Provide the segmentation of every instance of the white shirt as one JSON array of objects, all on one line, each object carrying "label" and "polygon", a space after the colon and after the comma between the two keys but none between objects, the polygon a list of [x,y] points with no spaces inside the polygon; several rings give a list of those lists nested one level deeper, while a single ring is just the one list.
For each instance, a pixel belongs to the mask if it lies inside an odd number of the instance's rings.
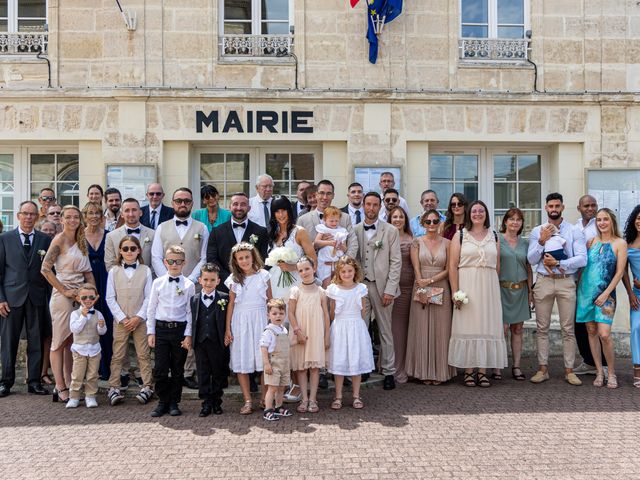
[{"label": "white shirt", "polygon": [[109,209],[106,209],[104,214],[105,220],[105,230],[109,232],[113,231],[117,228],[117,224],[120,218],[121,212],[117,212],[119,213],[115,216],[113,216],[113,215]]},{"label": "white shirt", "polygon": [[[70,329],[72,333],[77,334],[81,332],[85,327],[90,317],[90,315],[86,317],[81,314],[81,309],[77,309],[72,312],[70,316]],[[98,342],[94,344],[79,344],[73,343],[71,347],[71,351],[83,356],[93,357],[99,354],[101,351],[100,343]],[[107,331],[106,323],[101,327],[97,326],[98,335],[104,335]],[[99,320],[104,320],[103,314],[95,309],[95,315],[97,315]]]},{"label": "white shirt", "polygon": [[[379,220],[377,220],[373,225],[375,225],[375,228],[366,230],[364,230],[364,234],[367,240],[371,240],[371,239],[376,233],[378,228]],[[363,224],[363,229],[364,229],[365,226],[371,226],[364,223]]]},{"label": "white shirt", "polygon": [[201,300],[206,307],[209,308],[211,304],[212,302],[213,304],[213,299],[208,299],[210,298],[204,299],[205,295],[215,298],[216,293],[215,288],[210,294],[206,294],[203,289],[201,293]]},{"label": "white shirt", "polygon": [[[238,222],[234,219],[233,218],[229,221],[231,221],[232,230],[234,234],[236,240],[236,244],[241,242],[247,227],[248,218],[246,218],[242,222]],[[235,228],[234,225],[236,224],[244,224],[244,227],[239,227]]]},{"label": "white shirt", "polygon": [[358,224],[355,212],[358,211],[360,212],[360,221],[361,223],[364,219],[364,210],[362,206],[358,208],[353,207],[349,202],[348,207],[348,212],[350,216],[352,225],[354,226]]},{"label": "white shirt", "polygon": [[[250,209],[248,213],[248,219],[266,228],[267,224],[265,223],[264,210],[264,200],[258,195],[250,198],[249,201]],[[271,203],[274,197],[270,197],[267,201],[267,208],[270,216],[271,212]]]},{"label": "white shirt", "polygon": [[[153,242],[151,251],[152,257],[152,264],[153,270],[158,277],[167,274],[167,269],[163,262],[165,254],[162,241],[160,239],[161,232],[165,222],[162,222],[155,231],[154,240],[159,239]],[[206,226],[198,233],[201,235],[200,244],[200,259],[191,272],[184,272],[184,275],[188,277],[195,285],[200,275],[201,268],[206,262],[206,255],[209,232]],[[175,227],[180,238],[182,240],[194,220],[189,216],[186,220],[188,225],[176,225]],[[175,223],[175,220],[184,221],[175,217],[170,221]]]},{"label": "white shirt", "polygon": [[296,216],[298,216],[299,215],[301,211],[305,210],[305,205],[298,199],[296,203]]},{"label": "white shirt", "polygon": [[[560,260],[559,266],[563,271],[553,268],[554,273],[574,274],[587,263],[587,251],[584,236],[579,228],[572,224],[563,220],[559,227],[559,235],[566,239],[565,252],[568,257],[566,260]],[[531,265],[537,265],[536,272],[542,275],[547,275],[549,274],[541,261],[544,253],[544,246],[539,244],[540,233],[542,225],[535,227],[531,232],[529,238],[528,254],[527,257]]]},{"label": "white shirt", "polygon": [[[121,323],[126,318],[126,314],[121,309],[117,301],[115,289],[115,282],[113,273],[110,271],[107,278],[106,301],[108,306],[112,313],[113,317],[117,323]],[[144,300],[142,305],[136,315],[146,321],[149,296],[151,291],[152,281],[152,275],[150,269],[148,269],[144,290]],[[135,273],[139,265],[139,261],[136,261],[136,269],[127,268],[122,269],[129,280]]]},{"label": "white shirt", "polygon": [[588,221],[586,226],[583,225],[582,219],[578,220],[575,225],[582,231],[585,238],[586,242],[588,242],[597,236],[597,231],[595,223],[595,217]]},{"label": "white shirt", "polygon": [[[160,215],[160,211],[162,207],[162,203],[155,208],[151,208],[149,204],[149,221],[152,229],[156,230],[159,224]],[[155,218],[153,217],[153,213],[151,213],[155,211],[156,213]]]},{"label": "white shirt", "polygon": [[18,226],[18,230],[20,235],[20,239],[23,245],[25,244],[25,235],[29,235],[29,241],[31,246],[33,246],[34,237],[35,231],[33,230],[29,233],[28,234],[19,227]]},{"label": "white shirt", "polygon": [[190,303],[191,298],[195,295],[195,286],[189,279],[180,274],[178,283],[169,280],[169,275],[165,274],[153,281],[147,311],[147,335],[156,334],[156,320],[175,322],[186,322],[186,326],[184,336],[192,336],[192,323]]},{"label": "white shirt", "polygon": [[283,326],[278,326],[273,324],[269,324],[263,332],[259,341],[259,346],[267,348],[268,353],[273,353],[277,344],[276,335],[288,334],[287,329]]},{"label": "white shirt", "polygon": [[407,203],[405,199],[401,196],[399,196],[399,206],[403,208],[405,211],[407,216],[411,215],[410,214],[410,211]]}]

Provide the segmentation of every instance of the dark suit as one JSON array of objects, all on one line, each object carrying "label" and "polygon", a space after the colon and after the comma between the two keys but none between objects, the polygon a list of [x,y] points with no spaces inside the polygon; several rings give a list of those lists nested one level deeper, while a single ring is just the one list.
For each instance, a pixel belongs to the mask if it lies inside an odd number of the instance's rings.
[{"label": "dark suit", "polygon": [[[228,386],[229,364],[230,357],[229,348],[224,345],[224,337],[226,325],[226,309],[228,305],[228,297],[226,293],[216,291],[212,302],[207,309],[202,299],[202,295],[198,294],[191,299],[192,329],[192,343],[195,353],[198,374],[199,396],[206,403],[212,405],[221,405],[222,401],[223,389]],[[221,300],[226,300],[227,304],[223,307],[217,303]]]},{"label": "dark suit", "polygon": [[349,214],[348,204],[346,205],[340,209],[343,212]]},{"label": "dark suit", "polygon": [[[217,264],[220,269],[220,277],[221,281],[219,287],[223,291],[228,291],[224,283],[230,273],[229,267],[232,247],[236,245],[236,239],[233,230],[232,219],[212,229],[208,240],[207,251],[207,262],[211,262]],[[268,245],[267,230],[259,225],[247,219],[247,226],[241,241],[246,242],[250,242],[251,235],[256,235],[258,239],[256,246],[263,260],[266,258]]]},{"label": "dark suit", "polygon": [[292,203],[293,215],[293,222],[295,223],[297,220],[298,216],[307,213],[307,211],[305,207],[303,207],[298,214],[298,207],[300,203],[300,202],[296,200],[296,201]]},{"label": "dark suit", "polygon": [[24,325],[27,333],[28,385],[40,384],[40,377],[42,357],[42,326],[47,320],[48,283],[40,272],[44,256],[37,252],[49,250],[51,238],[35,229],[31,241],[32,245],[28,256],[23,246],[24,240],[17,228],[0,235],[0,301],[9,303],[10,312],[7,317],[0,317],[2,376],[0,382],[7,388],[11,388],[15,381],[15,365],[20,335]]},{"label": "dark suit", "polygon": [[159,219],[156,226],[151,226],[150,209],[149,204],[141,208],[142,214],[140,222],[144,226],[155,230],[160,223],[173,219],[174,215],[174,209],[166,206],[163,203],[160,207],[160,212]]}]

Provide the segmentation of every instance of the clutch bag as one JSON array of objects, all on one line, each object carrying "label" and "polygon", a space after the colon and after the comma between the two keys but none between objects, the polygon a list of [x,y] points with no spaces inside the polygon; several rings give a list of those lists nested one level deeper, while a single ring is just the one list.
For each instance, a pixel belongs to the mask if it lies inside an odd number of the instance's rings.
[{"label": "clutch bag", "polygon": [[413,300],[418,302],[422,304],[424,308],[427,304],[442,305],[444,300],[444,287],[418,287],[415,291]]}]

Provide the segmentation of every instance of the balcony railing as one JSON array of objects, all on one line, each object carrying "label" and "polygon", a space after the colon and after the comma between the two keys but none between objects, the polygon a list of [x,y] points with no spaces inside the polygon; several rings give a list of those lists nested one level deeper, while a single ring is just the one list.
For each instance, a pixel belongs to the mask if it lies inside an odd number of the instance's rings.
[{"label": "balcony railing", "polygon": [[48,33],[44,32],[26,32],[16,33],[0,32],[0,55],[35,55],[41,52],[46,56],[48,43]]},{"label": "balcony railing", "polygon": [[459,42],[460,59],[474,61],[492,61],[521,62],[528,60],[529,44],[529,39],[492,39],[462,38]]},{"label": "balcony railing", "polygon": [[231,35],[227,34],[221,36],[220,49],[221,56],[225,58],[272,57],[287,57],[293,53],[293,35],[249,35],[245,34]]}]

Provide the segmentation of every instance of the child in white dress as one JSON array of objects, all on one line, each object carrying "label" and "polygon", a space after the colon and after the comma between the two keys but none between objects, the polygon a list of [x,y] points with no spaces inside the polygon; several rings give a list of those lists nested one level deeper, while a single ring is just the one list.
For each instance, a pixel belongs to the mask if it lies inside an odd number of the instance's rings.
[{"label": "child in white dress", "polygon": [[[225,345],[230,345],[230,366],[232,371],[237,374],[245,403],[239,412],[244,415],[252,413],[253,409],[250,389],[249,374],[263,371],[262,356],[259,343],[262,334],[267,325],[267,301],[271,299],[270,274],[262,268],[263,262],[257,249],[250,243],[242,242],[233,247],[231,253],[231,274],[224,283],[229,288],[229,305],[227,309],[226,320]],[[264,403],[265,389],[262,387],[262,399]]]},{"label": "child in white dress", "polygon": [[[332,271],[332,264],[338,261],[341,256],[345,254],[346,250],[346,241],[348,234],[347,230],[339,225],[342,212],[335,207],[327,207],[323,213],[322,223],[316,226],[317,235],[314,241],[314,245],[318,249],[318,259],[317,276],[322,282],[323,289],[327,287],[331,279]],[[330,239],[322,239],[323,235],[331,235]]]},{"label": "child in white dress", "polygon": [[345,255],[337,263],[332,283],[325,291],[329,300],[329,312],[333,320],[330,329],[330,350],[328,371],[334,375],[336,396],[330,408],[337,410],[342,407],[342,391],[344,376],[350,376],[352,381],[353,401],[353,408],[360,409],[364,407],[360,394],[361,375],[373,371],[375,367],[371,342],[367,327],[363,317],[367,287],[359,282],[362,274],[360,265],[352,258]]}]

